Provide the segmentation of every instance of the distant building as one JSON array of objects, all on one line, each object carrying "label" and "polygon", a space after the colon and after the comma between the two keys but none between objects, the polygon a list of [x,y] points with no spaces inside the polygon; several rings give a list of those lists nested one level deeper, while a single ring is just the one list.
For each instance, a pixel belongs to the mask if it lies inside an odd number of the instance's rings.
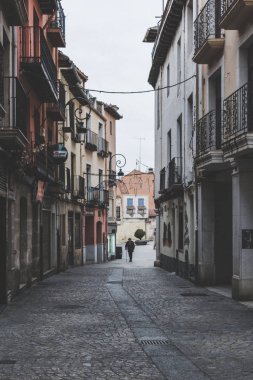
[{"label": "distant building", "polygon": [[149,172],[145,173],[138,170],[134,170],[122,178],[121,182],[118,182],[117,189],[116,212],[117,222],[118,226],[117,231],[117,242],[121,243],[125,241],[130,237],[135,240],[134,234],[137,229],[143,229],[146,233],[145,239],[153,239],[154,235],[156,212],[155,214],[154,195],[154,174],[152,168]]}]

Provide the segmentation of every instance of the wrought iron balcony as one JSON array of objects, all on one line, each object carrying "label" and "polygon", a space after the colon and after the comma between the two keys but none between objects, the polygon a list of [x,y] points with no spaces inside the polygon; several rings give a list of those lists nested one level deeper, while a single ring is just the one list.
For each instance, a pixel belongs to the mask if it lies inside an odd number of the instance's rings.
[{"label": "wrought iron balcony", "polygon": [[47,191],[48,193],[59,194],[63,194],[71,191],[68,189],[67,170],[69,170],[69,174],[70,174],[70,170],[66,168],[64,164],[62,164],[58,166],[57,175],[56,181],[52,183],[49,183],[47,187]]},{"label": "wrought iron balcony", "polygon": [[97,151],[98,145],[98,135],[89,129],[88,128],[86,135],[86,143],[85,145],[86,149],[93,151]]},{"label": "wrought iron balcony", "polygon": [[57,90],[58,98],[57,102],[54,103],[50,103],[47,108],[47,113],[50,118],[54,121],[64,121],[65,119],[65,102],[66,104],[65,97],[65,90],[64,86],[61,81],[58,81],[57,84]]},{"label": "wrought iron balcony", "polygon": [[126,214],[131,215],[129,216],[133,216],[135,213],[135,206],[126,206]]},{"label": "wrought iron balcony", "polygon": [[25,26],[20,28],[20,42],[21,66],[24,70],[26,75],[41,101],[46,102],[55,102],[58,100],[57,77],[57,70],[42,29],[38,27]]},{"label": "wrought iron balcony", "polygon": [[98,147],[97,154],[102,157],[108,157],[108,142],[104,139],[100,137],[98,137]]},{"label": "wrought iron balcony", "polygon": [[195,49],[194,54],[193,61],[200,64],[209,64],[222,50],[224,46],[224,38],[221,34],[221,29],[219,25],[220,15],[220,0],[208,0],[206,4],[201,11],[194,23],[194,41]]},{"label": "wrought iron balcony", "polygon": [[34,173],[37,178],[47,182],[50,181],[55,181],[55,165],[52,157],[52,153],[51,152],[46,150],[41,150],[43,151],[35,151],[33,154],[33,163]]},{"label": "wrought iron balcony", "polygon": [[50,23],[47,29],[47,34],[52,46],[57,47],[64,47],[66,46],[65,39],[65,15],[60,1],[58,0],[57,1],[57,9],[55,17]]},{"label": "wrought iron balcony", "polygon": [[85,194],[85,182],[84,178],[78,175],[73,175],[72,178],[72,193],[73,197],[80,198],[78,199],[84,198]]},{"label": "wrought iron balcony", "polygon": [[19,81],[17,77],[4,77],[2,80],[2,84],[1,88],[2,92],[1,97],[1,104],[3,111],[4,116],[0,118],[0,144],[2,147],[10,150],[24,148],[28,143],[27,137],[28,119],[28,100],[22,86]]},{"label": "wrought iron balcony", "polygon": [[226,157],[230,157],[230,156],[247,154],[253,151],[253,128],[252,107],[250,107],[250,103],[249,88],[247,83],[240,88],[224,100],[223,132],[223,141],[222,148]]},{"label": "wrought iron balcony", "polygon": [[52,14],[57,8],[57,0],[38,0],[39,5],[43,14]]},{"label": "wrought iron balcony", "polygon": [[90,207],[107,207],[109,203],[109,191],[104,189],[101,189],[97,187],[88,187],[87,190],[87,206]]},{"label": "wrought iron balcony", "polygon": [[234,30],[239,29],[244,26],[247,21],[253,16],[253,0],[221,0],[221,13],[220,24],[221,28],[228,30]]},{"label": "wrought iron balcony", "polygon": [[25,25],[28,20],[27,10],[26,8],[25,1],[23,0],[3,0],[1,1],[3,8],[4,12],[10,26],[20,26]]},{"label": "wrought iron balcony", "polygon": [[168,189],[170,190],[173,186],[182,185],[182,157],[175,157],[169,162],[168,169]]},{"label": "wrought iron balcony", "polygon": [[216,165],[223,163],[223,153],[221,149],[221,132],[222,134],[221,125],[221,110],[212,110],[207,114],[197,121],[196,126],[196,164],[200,167],[204,167],[208,169],[216,168]]}]

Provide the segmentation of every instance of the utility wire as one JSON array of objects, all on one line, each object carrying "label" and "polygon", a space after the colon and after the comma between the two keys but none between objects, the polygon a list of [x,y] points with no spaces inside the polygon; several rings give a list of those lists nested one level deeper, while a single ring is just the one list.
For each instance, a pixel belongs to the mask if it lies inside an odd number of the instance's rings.
[{"label": "utility wire", "polygon": [[[174,84],[158,88],[147,90],[127,91],[114,91],[106,90],[92,89],[88,89],[83,87],[72,85],[70,85],[62,83],[64,87],[69,87],[70,89],[77,88],[83,90],[87,92],[94,92],[112,94],[123,94],[121,95],[128,94],[128,95],[135,94],[141,94],[145,93],[158,92],[162,90],[175,87],[188,81],[197,76],[195,74],[190,77],[185,79],[185,80],[178,82]],[[23,73],[28,73],[33,76],[41,77],[41,78],[45,79],[44,77],[40,75],[27,70],[23,70]],[[49,82],[57,84],[58,80],[57,81],[49,80],[51,79],[46,79]]]}]

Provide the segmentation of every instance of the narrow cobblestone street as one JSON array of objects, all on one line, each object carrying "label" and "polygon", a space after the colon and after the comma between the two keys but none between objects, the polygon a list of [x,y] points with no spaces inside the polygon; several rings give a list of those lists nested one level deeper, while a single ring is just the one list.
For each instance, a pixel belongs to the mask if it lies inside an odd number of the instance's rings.
[{"label": "narrow cobblestone street", "polygon": [[150,243],[147,247],[136,247],[133,263],[126,262],[126,258],[99,265],[93,265],[74,268],[49,278],[25,291],[0,313],[0,380],[7,380],[56,379],[125,380],[149,379],[153,380],[172,379],[217,379],[253,379],[252,347],[253,343],[253,310],[237,302],[194,285],[159,268],[152,267],[155,254]]}]

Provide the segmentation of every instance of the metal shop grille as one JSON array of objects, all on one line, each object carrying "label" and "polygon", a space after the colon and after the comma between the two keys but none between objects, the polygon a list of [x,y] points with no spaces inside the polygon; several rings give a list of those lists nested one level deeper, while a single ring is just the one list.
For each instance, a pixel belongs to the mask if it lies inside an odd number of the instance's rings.
[{"label": "metal shop grille", "polygon": [[163,340],[161,339],[157,339],[153,340],[140,340],[140,343],[143,345],[166,345],[168,344],[168,340],[164,339]]},{"label": "metal shop grille", "polygon": [[202,293],[192,293],[188,292],[190,293],[181,293],[181,296],[188,297],[197,297],[208,296],[208,294]]}]

